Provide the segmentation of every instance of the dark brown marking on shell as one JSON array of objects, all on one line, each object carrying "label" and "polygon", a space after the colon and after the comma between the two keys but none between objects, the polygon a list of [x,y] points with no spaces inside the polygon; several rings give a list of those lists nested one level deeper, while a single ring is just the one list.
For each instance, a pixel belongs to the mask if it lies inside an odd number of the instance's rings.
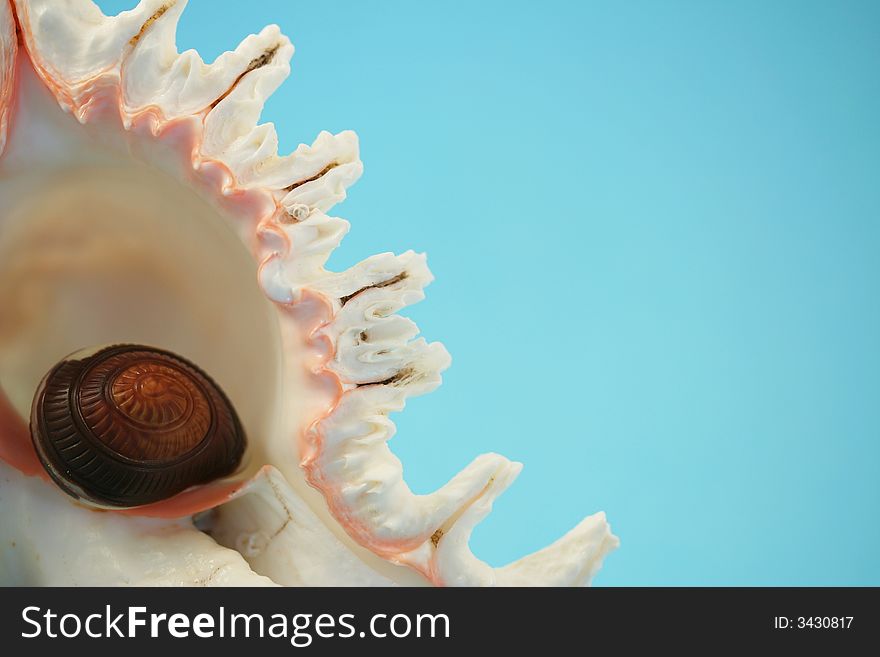
[{"label": "dark brown marking on shell", "polygon": [[170,9],[174,4],[173,2],[165,4],[155,11],[144,23],[137,34],[129,40],[129,45],[133,46],[137,44],[137,43],[150,26]]},{"label": "dark brown marking on shell", "polygon": [[215,107],[230,94],[244,77],[249,73],[270,63],[281,45],[277,44],[266,50],[260,55],[252,59],[246,67],[243,72],[239,74],[227,90],[211,103],[210,110]]},{"label": "dark brown marking on shell", "polygon": [[336,162],[332,162],[327,165],[320,171],[312,176],[297,182],[292,183],[284,188],[284,191],[289,192],[301,186],[313,181],[317,180],[333,169],[340,165]]},{"label": "dark brown marking on shell", "polygon": [[415,368],[410,367],[403,368],[393,375],[383,380],[357,384],[357,387],[376,385],[389,385],[402,384],[415,378],[417,372]]},{"label": "dark brown marking on shell", "polygon": [[399,274],[391,278],[381,282],[364,287],[350,294],[340,298],[340,304],[344,306],[349,301],[356,296],[366,290],[387,287],[406,279],[408,274],[405,270]]},{"label": "dark brown marking on shell", "polygon": [[230,402],[216,383],[194,364],[170,352],[138,345],[116,345],[82,358],[71,357],[55,366],[42,381],[35,396],[31,417],[31,435],[37,452],[48,473],[67,494],[99,506],[132,507],[160,501],[191,487],[232,473],[239,464],[245,448],[244,430]]}]

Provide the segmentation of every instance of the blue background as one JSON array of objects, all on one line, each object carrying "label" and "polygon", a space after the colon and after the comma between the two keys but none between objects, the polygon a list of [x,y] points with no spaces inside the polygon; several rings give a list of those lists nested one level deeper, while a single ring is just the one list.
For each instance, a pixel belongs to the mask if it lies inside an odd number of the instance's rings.
[{"label": "blue background", "polygon": [[[190,1],[177,41],[210,59],[269,22],[278,23],[296,44],[292,77],[268,104],[263,118],[276,122],[285,152],[322,130],[357,129],[367,173],[336,212],[352,221],[353,230],[330,264],[339,270],[376,251],[425,250],[436,277],[425,302],[410,310],[428,339],[442,339],[455,357],[441,390],[410,402],[392,444],[416,492],[436,489],[478,453],[495,450],[527,464],[521,476],[473,536],[476,554],[497,566],[542,547],[591,512],[605,510],[622,543],[595,580],[598,585],[880,585],[880,2],[305,2]],[[116,12],[132,3],[104,1],[103,9]]]}]

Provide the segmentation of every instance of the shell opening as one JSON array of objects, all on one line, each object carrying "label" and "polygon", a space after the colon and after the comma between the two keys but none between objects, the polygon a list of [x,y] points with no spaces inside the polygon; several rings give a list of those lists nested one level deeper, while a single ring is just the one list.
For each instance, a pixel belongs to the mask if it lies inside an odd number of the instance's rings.
[{"label": "shell opening", "polygon": [[[280,371],[280,338],[274,311],[258,287],[256,265],[239,238],[217,215],[217,210],[172,177],[130,161],[107,165],[59,167],[18,172],[1,180],[4,224],[0,242],[0,386],[21,418],[27,417],[32,396],[43,375],[64,356],[87,345],[132,342],[160,347],[180,354],[203,367],[228,394],[250,436],[263,436],[273,431],[277,418]],[[255,468],[260,458],[246,457]],[[48,180],[52,185],[37,191]]]}]

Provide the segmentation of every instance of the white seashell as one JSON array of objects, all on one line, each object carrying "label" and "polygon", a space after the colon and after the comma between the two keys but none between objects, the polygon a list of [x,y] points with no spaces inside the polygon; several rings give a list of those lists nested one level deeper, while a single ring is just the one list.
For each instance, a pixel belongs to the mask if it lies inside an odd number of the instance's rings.
[{"label": "white seashell", "polygon": [[[386,445],[395,428],[388,415],[403,408],[407,398],[435,389],[451,359],[442,345],[419,338],[416,324],[396,313],[423,298],[423,289],[432,279],[423,254],[374,255],[344,272],[329,272],[324,266],[350,224],[327,214],[362,173],[355,133],[321,133],[312,144],[280,157],[274,126],[258,123],[264,102],[288,75],[293,46],[273,25],[206,65],[195,51],[177,52],[174,33],[186,0],[143,0],[132,10],[108,18],[89,0],[0,0],[0,393],[0,456],[21,472],[0,461],[0,578],[12,583],[61,584],[511,585],[586,585],[617,542],[602,514],[591,516],[550,547],[503,568],[492,568],[471,554],[469,534],[522,468],[498,454],[482,455],[433,494],[414,495],[404,481],[402,465]],[[36,384],[53,363],[86,345],[136,341],[177,351],[210,372],[235,404],[250,439],[246,460],[237,475],[147,507],[101,514],[80,508],[43,479],[21,436]],[[206,535],[187,519],[195,513]],[[22,48],[17,42],[14,16],[19,22]]]},{"label": "white seashell", "polygon": [[271,580],[254,572],[242,556],[234,550],[221,546],[193,526],[189,519],[169,520],[130,517],[113,513],[99,513],[75,505],[59,490],[36,477],[27,477],[0,460],[0,497],[3,501],[0,526],[0,580],[4,585],[89,586],[271,586]]}]

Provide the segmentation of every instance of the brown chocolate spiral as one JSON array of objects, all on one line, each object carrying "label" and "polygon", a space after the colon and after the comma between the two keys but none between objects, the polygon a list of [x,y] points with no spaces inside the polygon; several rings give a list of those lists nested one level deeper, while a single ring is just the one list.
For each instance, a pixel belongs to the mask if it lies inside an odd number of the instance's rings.
[{"label": "brown chocolate spiral", "polygon": [[133,507],[160,501],[189,488],[232,473],[241,461],[245,446],[244,431],[232,405],[218,385],[193,363],[167,351],[139,345],[114,345],[79,357],[75,354],[60,362],[45,376],[36,393],[31,414],[31,434],[37,453],[48,473],[65,492],[91,504],[104,507]]}]

